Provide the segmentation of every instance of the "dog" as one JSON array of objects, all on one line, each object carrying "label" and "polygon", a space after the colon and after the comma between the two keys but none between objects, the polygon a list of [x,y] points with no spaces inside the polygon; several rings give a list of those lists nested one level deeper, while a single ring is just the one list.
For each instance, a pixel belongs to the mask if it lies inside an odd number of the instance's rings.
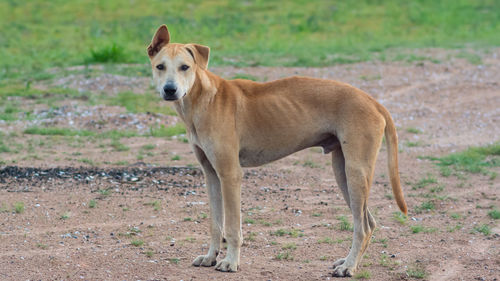
[{"label": "dog", "polygon": [[[170,43],[170,34],[165,24],[158,28],[147,50],[151,62],[154,86],[164,100],[171,101],[187,129],[187,137],[204,174],[209,196],[211,222],[210,226],[211,240],[208,253],[195,258],[192,264],[196,266],[213,266],[221,272],[237,272],[240,262],[240,249],[242,241],[240,197],[241,193],[242,167],[253,167],[262,165],[310,147],[321,146],[325,154],[332,153],[332,164],[336,180],[345,200],[353,215],[354,227],[352,246],[346,258],[340,259],[333,264],[333,276],[353,276],[356,269],[370,241],[376,223],[368,208],[367,202],[377,156],[384,136],[387,145],[389,175],[394,197],[402,213],[407,214],[407,208],[400,182],[398,167],[398,140],[394,123],[387,109],[366,93],[350,85],[330,80],[301,77],[292,77],[265,83],[260,83],[241,79],[225,80],[208,71],[210,48],[202,45]],[[227,242],[227,253],[223,260],[216,261],[224,237]]]}]

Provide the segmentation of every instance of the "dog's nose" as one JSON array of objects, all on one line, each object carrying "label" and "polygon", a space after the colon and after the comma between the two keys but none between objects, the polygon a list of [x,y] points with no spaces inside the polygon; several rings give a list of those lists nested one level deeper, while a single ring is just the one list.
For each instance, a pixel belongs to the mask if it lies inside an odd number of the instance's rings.
[{"label": "dog's nose", "polygon": [[172,83],[167,83],[163,88],[164,91],[166,95],[173,95],[175,94],[177,90],[176,86]]}]

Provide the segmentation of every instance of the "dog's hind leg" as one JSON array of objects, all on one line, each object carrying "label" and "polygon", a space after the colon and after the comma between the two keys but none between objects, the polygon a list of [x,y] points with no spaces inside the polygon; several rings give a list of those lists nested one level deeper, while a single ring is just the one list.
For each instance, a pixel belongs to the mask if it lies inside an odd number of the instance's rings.
[{"label": "dog's hind leg", "polygon": [[213,167],[206,157],[203,151],[196,146],[194,150],[198,160],[202,166],[203,172],[205,176],[207,189],[208,189],[210,209],[211,223],[210,227],[211,239],[210,246],[207,255],[201,255],[196,258],[195,259],[192,264],[195,266],[216,266],[216,257],[218,256],[220,249],[224,226],[223,224],[224,220],[221,187],[219,179]]},{"label": "dog's hind leg", "polygon": [[367,203],[371,184],[373,176],[375,162],[381,142],[383,131],[373,130],[372,136],[366,136],[356,139],[350,137],[348,143],[342,146],[342,150],[345,158],[345,173],[348,190],[349,205],[353,215],[354,223],[354,230],[352,246],[347,257],[339,260],[334,263],[334,276],[353,276],[354,273],[370,241],[373,232],[376,226],[376,222],[368,209]]},{"label": "dog's hind leg", "polygon": [[332,150],[332,165],[336,180],[337,183],[349,208],[350,208],[350,199],[348,191],[347,180],[345,172],[345,161],[343,153],[340,144],[337,144]]}]

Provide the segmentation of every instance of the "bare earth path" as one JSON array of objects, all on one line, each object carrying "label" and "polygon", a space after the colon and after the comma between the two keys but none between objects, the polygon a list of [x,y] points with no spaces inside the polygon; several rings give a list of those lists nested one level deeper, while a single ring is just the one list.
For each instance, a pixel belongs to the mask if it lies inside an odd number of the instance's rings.
[{"label": "bare earth path", "polygon": [[[16,132],[15,141],[25,144],[54,141],[52,146],[38,146],[38,157],[27,157],[33,153],[0,154],[5,164],[0,171],[0,280],[327,280],[335,280],[330,274],[333,261],[346,255],[350,247],[352,231],[345,229],[341,216],[352,220],[331,171],[330,157],[322,154],[320,149],[309,149],[263,167],[246,170],[243,185],[242,219],[245,241],[242,251],[240,272],[230,274],[217,272],[212,268],[191,267],[191,260],[208,249],[209,209],[202,176],[188,145],[176,139],[135,137],[120,140],[131,149],[125,151],[103,150],[103,146],[91,141],[69,142],[49,137],[22,134],[23,129],[34,124],[91,129],[96,122],[108,129],[146,128],[152,122],[170,125],[178,121],[176,117],[125,113],[122,107],[92,106],[69,102],[62,113],[39,120],[0,123],[0,130],[5,134]],[[348,82],[368,92],[388,108],[396,122],[400,139],[400,169],[409,211],[408,221],[401,223],[396,218],[397,210],[388,180],[385,147],[379,154],[369,205],[377,220],[378,227],[359,271],[371,280],[414,280],[421,274],[423,280],[500,280],[500,222],[487,215],[489,211],[500,208],[500,180],[487,175],[464,173],[444,177],[433,163],[418,156],[441,156],[475,146],[490,144],[500,140],[500,48],[481,55],[482,64],[476,65],[458,58],[444,59],[441,63],[423,62],[370,62],[322,68],[212,68],[213,72],[227,78],[240,74],[250,75],[262,81],[293,75],[304,75]],[[126,79],[109,74],[99,80],[100,90],[94,87],[96,81],[76,75],[70,79],[62,77],[50,83],[113,93],[131,89],[149,91],[149,78]],[[153,147],[148,157],[139,161],[136,156],[149,144]],[[482,225],[488,225],[492,232],[488,236],[475,230]],[[24,202],[24,211],[17,213],[13,210],[15,202]],[[435,56],[447,57],[448,51],[429,50]],[[416,187],[425,178],[435,179],[426,186]],[[433,203],[431,210],[421,210],[422,203]],[[85,156],[89,161],[75,161],[75,155]],[[498,174],[500,169],[490,169]]]}]

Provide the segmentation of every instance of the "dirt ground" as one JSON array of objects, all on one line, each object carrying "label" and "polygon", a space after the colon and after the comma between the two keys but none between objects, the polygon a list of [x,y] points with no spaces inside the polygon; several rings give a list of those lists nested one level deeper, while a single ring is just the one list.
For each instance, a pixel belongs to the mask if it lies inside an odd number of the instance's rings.
[{"label": "dirt ground", "polygon": [[[36,104],[35,119],[0,123],[0,131],[11,136],[10,140],[30,149],[14,153],[1,153],[0,184],[0,280],[333,280],[331,266],[334,261],[347,255],[352,239],[352,232],[341,220],[353,221],[336,183],[329,155],[323,155],[321,149],[311,148],[259,168],[245,169],[242,192],[242,212],[244,240],[239,273],[222,273],[210,268],[191,267],[192,259],[208,250],[209,234],[209,205],[202,174],[189,146],[179,138],[130,137],[119,140],[128,150],[111,149],[108,141],[89,138],[25,135],[22,130],[33,125],[66,127],[99,131],[132,129],[142,133],[152,124],[172,125],[179,121],[177,117],[158,114],[132,114],[118,106],[88,105],[79,100],[61,100],[57,111]],[[439,64],[429,61],[399,62],[368,62],[322,68],[257,67],[253,68],[218,67],[211,70],[227,79],[238,75],[250,75],[263,82],[293,75],[304,75],[348,82],[368,92],[389,109],[397,125],[400,142],[400,172],[410,215],[406,221],[397,220],[397,209],[387,175],[386,149],[382,146],[368,203],[379,225],[355,278],[377,280],[500,280],[500,229],[498,221],[488,216],[488,212],[500,206],[500,183],[498,179],[481,174],[462,173],[444,177],[434,163],[419,156],[440,156],[465,149],[469,146],[487,145],[500,140],[500,48],[480,54],[481,64],[473,64],[449,51],[429,49],[424,53],[440,60]],[[110,74],[88,78],[83,75],[74,74],[47,82],[97,94],[115,94],[129,89],[139,93],[150,91],[150,78],[132,78]],[[492,230],[488,235],[474,230],[485,224]],[[417,189],[417,184],[428,177],[435,180]],[[421,211],[423,202],[432,202],[433,208]],[[14,211],[20,202],[24,203],[24,210]]]}]

